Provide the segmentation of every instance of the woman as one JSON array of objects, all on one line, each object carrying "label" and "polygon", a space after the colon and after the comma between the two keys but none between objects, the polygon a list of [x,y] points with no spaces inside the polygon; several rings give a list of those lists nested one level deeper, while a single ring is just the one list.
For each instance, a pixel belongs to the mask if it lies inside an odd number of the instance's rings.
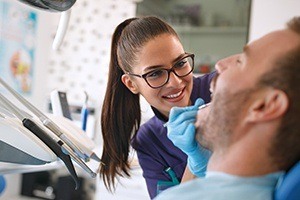
[{"label": "woman", "polygon": [[[101,122],[104,144],[102,156],[103,165],[101,166],[100,173],[106,186],[110,190],[114,188],[116,176],[129,176],[130,165],[128,159],[128,155],[130,148],[130,143],[137,152],[139,163],[143,171],[143,175],[146,180],[148,191],[151,198],[155,197],[159,191],[180,183],[187,163],[187,156],[167,138],[167,130],[163,125],[168,119],[170,109],[175,106],[183,107],[194,104],[195,100],[200,97],[206,102],[210,102],[209,84],[213,74],[193,79],[194,55],[185,52],[177,34],[168,24],[155,17],[144,17],[142,18],[133,18],[123,21],[116,29],[112,37],[111,56],[108,83],[102,110]],[[139,95],[143,96],[153,109],[155,116],[140,127],[141,116]]]}]

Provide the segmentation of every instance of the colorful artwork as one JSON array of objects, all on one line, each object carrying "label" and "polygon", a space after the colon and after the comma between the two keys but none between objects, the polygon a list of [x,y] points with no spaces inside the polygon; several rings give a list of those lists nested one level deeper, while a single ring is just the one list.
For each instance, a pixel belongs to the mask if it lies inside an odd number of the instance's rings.
[{"label": "colorful artwork", "polygon": [[11,3],[6,1],[0,0],[0,76],[11,86],[15,88],[18,92],[25,93],[31,93],[32,89],[32,85],[34,65],[35,43],[36,39],[37,21],[37,14],[29,8],[27,9],[18,5],[19,4]]}]

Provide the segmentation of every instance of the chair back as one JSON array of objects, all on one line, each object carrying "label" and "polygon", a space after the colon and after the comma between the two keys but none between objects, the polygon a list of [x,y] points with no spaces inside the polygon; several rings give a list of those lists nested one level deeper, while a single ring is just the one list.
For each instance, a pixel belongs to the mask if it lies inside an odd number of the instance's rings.
[{"label": "chair back", "polygon": [[280,180],[276,189],[275,188],[274,199],[277,200],[300,200],[300,161],[297,162],[284,176],[282,180]]}]

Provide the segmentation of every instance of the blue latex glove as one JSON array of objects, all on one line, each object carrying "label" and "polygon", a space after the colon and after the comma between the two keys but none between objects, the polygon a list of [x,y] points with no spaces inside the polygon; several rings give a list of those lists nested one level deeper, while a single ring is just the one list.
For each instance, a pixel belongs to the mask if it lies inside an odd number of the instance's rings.
[{"label": "blue latex glove", "polygon": [[174,145],[181,149],[183,152],[187,154],[188,158],[188,166],[191,172],[195,175],[199,177],[205,176],[206,169],[207,163],[211,153],[207,150],[200,146],[198,142],[196,141],[195,136],[196,130],[194,124],[196,120],[196,116],[198,111],[198,107],[204,104],[203,100],[198,98],[193,106],[183,107],[175,107],[170,110],[169,120],[167,124],[168,134],[168,138],[172,141]]}]

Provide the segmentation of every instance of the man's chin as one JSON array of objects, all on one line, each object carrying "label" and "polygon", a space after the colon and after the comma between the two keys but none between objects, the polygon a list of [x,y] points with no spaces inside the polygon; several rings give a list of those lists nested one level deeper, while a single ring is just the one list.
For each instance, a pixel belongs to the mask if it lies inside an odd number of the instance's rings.
[{"label": "man's chin", "polygon": [[212,103],[209,103],[198,110],[197,115],[197,117],[195,125],[197,130],[196,137],[197,141],[201,144],[200,145],[207,149],[210,149],[209,141],[208,143],[207,139],[209,138],[208,127],[207,128],[208,119],[210,118],[211,104]]},{"label": "man's chin", "polygon": [[206,104],[205,106],[201,108],[202,107],[198,107],[200,108],[197,113],[196,122],[195,124],[197,128],[198,127],[200,126],[205,122],[206,122],[208,115],[210,111],[210,104]]},{"label": "man's chin", "polygon": [[[199,144],[204,148],[210,150],[209,144],[205,138],[206,138],[205,133],[204,134],[202,133],[200,133],[201,131],[199,132],[197,133],[196,138]],[[203,132],[203,129],[202,131]]]}]

